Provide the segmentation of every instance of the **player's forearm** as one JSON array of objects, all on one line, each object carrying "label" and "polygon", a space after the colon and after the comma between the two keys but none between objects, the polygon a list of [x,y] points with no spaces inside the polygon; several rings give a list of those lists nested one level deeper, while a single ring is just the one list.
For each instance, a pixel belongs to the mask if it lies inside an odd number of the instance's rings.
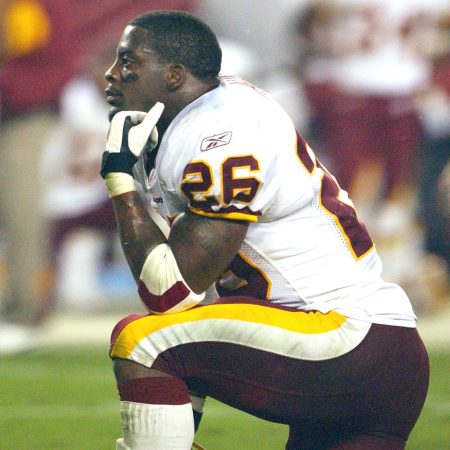
[{"label": "player's forearm", "polygon": [[118,229],[123,250],[135,280],[138,281],[145,261],[149,253],[158,245],[167,241],[164,235],[158,226],[151,218],[136,191],[132,191],[116,196],[112,198]]}]

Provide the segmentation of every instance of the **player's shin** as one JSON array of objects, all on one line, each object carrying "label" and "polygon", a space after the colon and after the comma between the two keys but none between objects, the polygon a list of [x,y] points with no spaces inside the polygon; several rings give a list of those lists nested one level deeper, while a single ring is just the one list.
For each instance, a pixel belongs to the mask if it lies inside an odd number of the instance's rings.
[{"label": "player's shin", "polygon": [[172,377],[149,377],[133,379],[124,382],[118,383],[118,387],[121,400],[121,422],[123,433],[123,440],[119,439],[116,444],[118,449],[133,450],[190,450],[194,437],[194,424],[190,399],[186,386],[182,381]]}]

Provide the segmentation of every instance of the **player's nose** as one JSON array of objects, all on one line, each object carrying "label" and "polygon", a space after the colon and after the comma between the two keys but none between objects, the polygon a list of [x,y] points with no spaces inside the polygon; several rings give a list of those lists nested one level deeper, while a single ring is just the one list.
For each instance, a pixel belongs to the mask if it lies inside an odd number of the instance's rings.
[{"label": "player's nose", "polygon": [[118,81],[120,77],[119,74],[116,63],[118,61],[114,61],[114,62],[111,66],[105,73],[105,77],[106,81],[111,82]]}]

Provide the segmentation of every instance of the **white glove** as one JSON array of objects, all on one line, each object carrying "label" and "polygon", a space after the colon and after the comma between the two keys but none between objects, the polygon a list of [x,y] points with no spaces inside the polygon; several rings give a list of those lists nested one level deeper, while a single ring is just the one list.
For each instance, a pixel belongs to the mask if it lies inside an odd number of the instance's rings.
[{"label": "white glove", "polygon": [[114,116],[111,122],[107,140],[106,151],[113,153],[119,153],[124,151],[123,135],[128,133],[128,142],[126,143],[129,151],[137,158],[139,157],[148,142],[148,148],[154,149],[158,142],[158,133],[156,125],[164,109],[164,104],[157,102],[147,113],[136,111],[121,111]]},{"label": "white glove", "polygon": [[146,113],[140,113],[135,116],[136,123],[140,125],[133,126],[129,132],[128,137],[128,144],[131,152],[138,158],[144,149],[152,150],[158,145],[158,131],[156,125],[164,109],[164,104],[158,102]]},{"label": "white glove", "polygon": [[136,111],[121,111],[114,116],[111,122],[106,145],[106,150],[103,156],[101,174],[104,179],[108,173],[115,172],[122,172],[132,174],[132,168],[144,149],[153,150],[156,146],[158,142],[158,133],[156,125],[164,109],[164,105],[158,101],[147,113]]}]

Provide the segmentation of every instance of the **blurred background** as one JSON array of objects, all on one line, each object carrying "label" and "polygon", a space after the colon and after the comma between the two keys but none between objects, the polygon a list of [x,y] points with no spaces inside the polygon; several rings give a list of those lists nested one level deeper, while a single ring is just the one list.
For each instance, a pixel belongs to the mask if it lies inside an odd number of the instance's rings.
[{"label": "blurred background", "polygon": [[411,297],[426,343],[440,351],[450,352],[450,163],[450,0],[226,0],[76,0],[0,0],[0,358],[33,349],[40,352],[72,345],[87,345],[94,342],[107,346],[111,326],[124,314],[143,311],[119,245],[110,203],[98,171],[108,125],[106,104],[103,97],[104,73],[113,62],[116,43],[127,21],[140,13],[161,8],[191,11],[206,21],[218,35],[224,54],[222,74],[240,76],[262,87],[284,106],[300,131],[351,198],[374,239],[384,265],[384,279],[399,283]]}]

